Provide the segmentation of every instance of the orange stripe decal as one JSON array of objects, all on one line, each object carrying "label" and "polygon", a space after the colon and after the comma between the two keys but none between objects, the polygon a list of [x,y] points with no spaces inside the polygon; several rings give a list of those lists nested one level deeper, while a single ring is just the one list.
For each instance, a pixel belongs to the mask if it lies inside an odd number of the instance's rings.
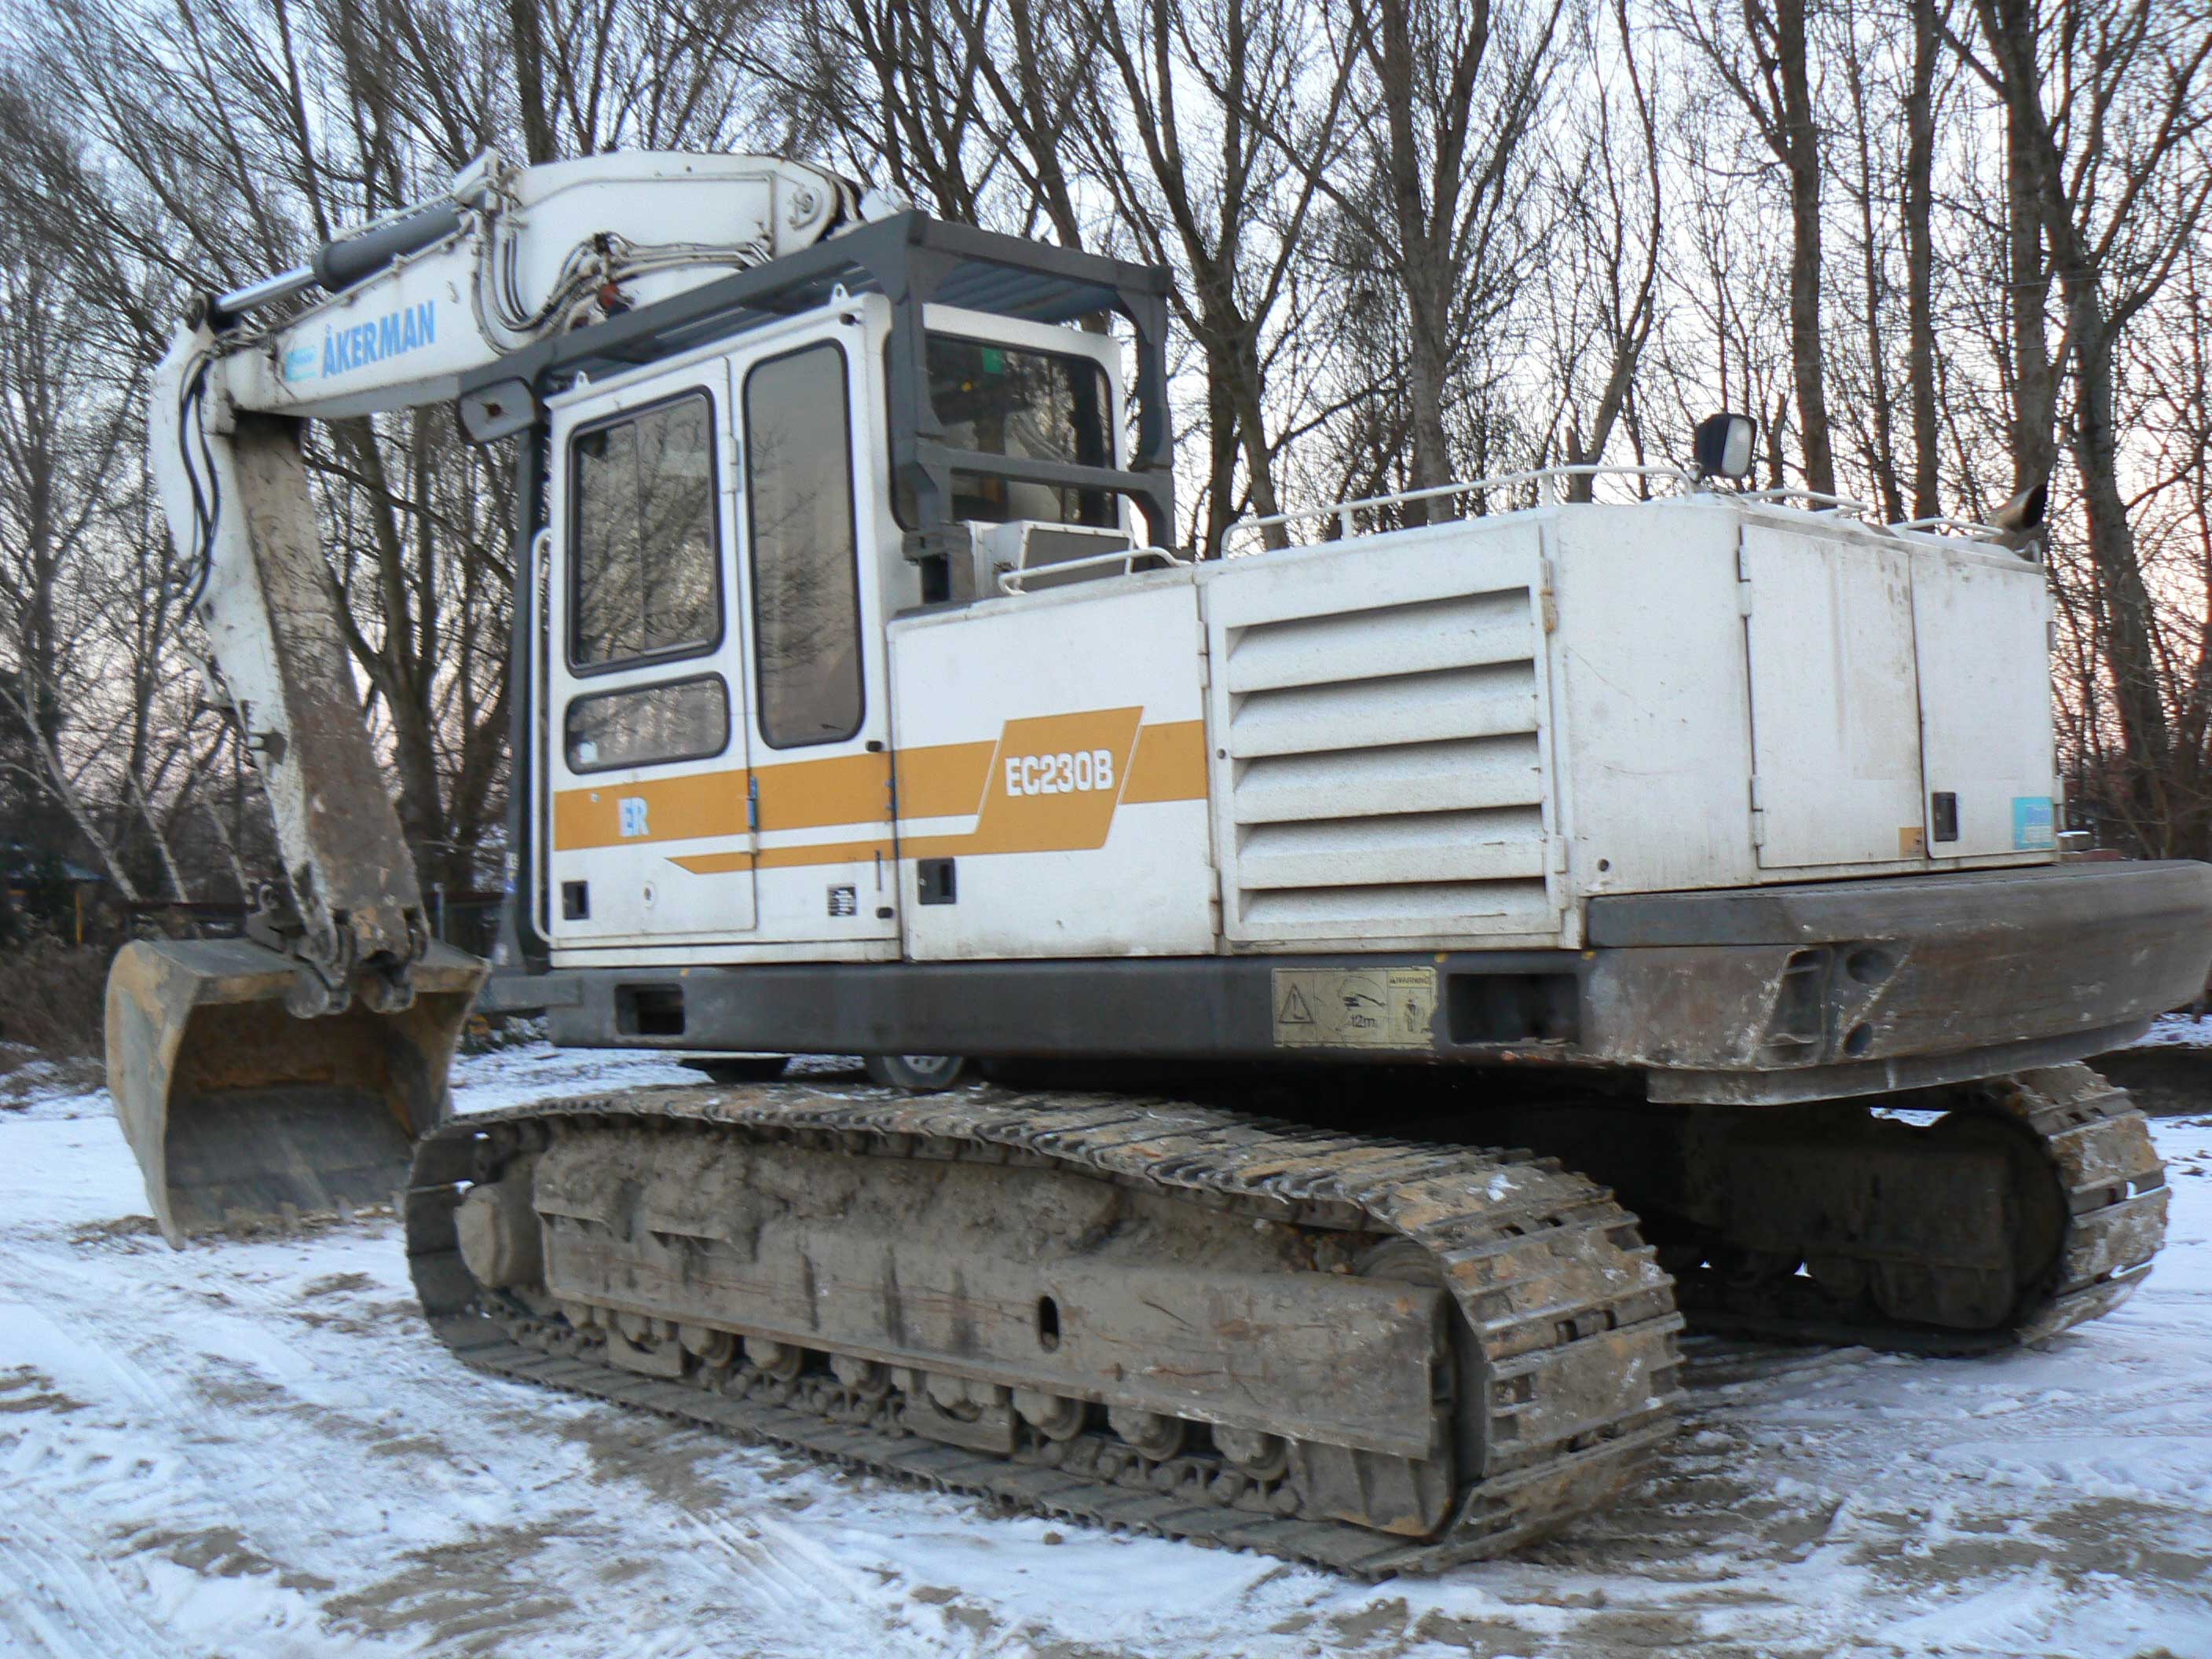
[{"label": "orange stripe decal", "polygon": [[[879,752],[791,761],[755,768],[751,776],[757,788],[758,829],[763,832],[889,821],[890,814],[890,771],[888,756]],[[744,826],[741,819],[728,834],[741,831]]]},{"label": "orange stripe decal", "polygon": [[[747,774],[742,770],[726,770],[653,780],[644,782],[571,789],[556,793],[553,805],[552,842],[556,849],[566,850],[620,844],[626,840],[670,841],[742,834],[746,822]],[[646,803],[646,836],[622,836],[620,800],[642,798]]]},{"label": "orange stripe decal", "polygon": [[901,838],[900,855],[905,858],[1010,852],[1091,850],[1104,844],[1135,744],[1142,709],[1127,708],[1007,720],[1002,731],[976,826],[970,833]]},{"label": "orange stripe decal", "polygon": [[1204,726],[1202,720],[1143,726],[1120,799],[1124,805],[1206,799],[1208,787]]},{"label": "orange stripe decal", "polygon": [[1207,790],[1204,723],[1195,720],[1143,726],[1141,708],[1009,720],[997,741],[929,745],[885,755],[842,756],[562,791],[555,795],[552,841],[556,850],[736,836],[746,832],[749,786],[757,789],[758,829],[763,832],[881,824],[889,821],[895,764],[899,821],[975,817],[972,830],[902,837],[895,850],[888,837],[688,854],[672,861],[696,874],[964,854],[1091,850],[1103,845],[1118,805],[1204,799]]},{"label": "orange stripe decal", "polygon": [[896,757],[897,811],[902,820],[973,815],[980,811],[998,744],[984,741],[899,750]]}]

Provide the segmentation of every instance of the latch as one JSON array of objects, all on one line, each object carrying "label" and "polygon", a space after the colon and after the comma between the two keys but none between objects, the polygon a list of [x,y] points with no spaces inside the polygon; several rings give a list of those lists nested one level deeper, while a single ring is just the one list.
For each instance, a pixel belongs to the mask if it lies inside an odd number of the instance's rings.
[{"label": "latch", "polygon": [[951,857],[921,858],[916,861],[917,903],[924,906],[952,904],[957,902],[957,880],[955,860]]}]

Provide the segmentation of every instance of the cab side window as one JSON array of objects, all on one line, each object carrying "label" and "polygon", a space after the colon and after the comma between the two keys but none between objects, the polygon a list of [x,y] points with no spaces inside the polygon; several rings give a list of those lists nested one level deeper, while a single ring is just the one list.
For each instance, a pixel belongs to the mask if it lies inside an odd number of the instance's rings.
[{"label": "cab side window", "polygon": [[856,538],[845,359],[839,347],[825,343],[761,362],[746,374],[744,393],[747,488],[759,722],[765,742],[776,748],[799,747],[848,738],[860,730],[864,709]]},{"label": "cab side window", "polygon": [[727,691],[720,675],[708,675],[687,680],[575,698],[568,703],[564,721],[564,742],[568,769],[577,774],[710,757],[721,754],[728,746],[730,719]]},{"label": "cab side window", "polygon": [[712,648],[720,634],[712,405],[706,394],[697,392],[587,430],[573,439],[574,525],[571,662],[580,669],[693,654]]}]

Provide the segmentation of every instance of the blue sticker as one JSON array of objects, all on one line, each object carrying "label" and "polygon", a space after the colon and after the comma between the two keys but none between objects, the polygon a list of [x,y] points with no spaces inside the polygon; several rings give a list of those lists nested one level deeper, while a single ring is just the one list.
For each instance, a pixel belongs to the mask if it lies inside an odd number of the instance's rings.
[{"label": "blue sticker", "polygon": [[327,378],[410,352],[435,342],[435,302],[428,301],[394,310],[374,320],[341,329],[325,326],[320,368],[322,375]]},{"label": "blue sticker", "polygon": [[2047,850],[2055,847],[2052,799],[2046,797],[2014,797],[2012,802],[2013,838],[2015,850]]},{"label": "blue sticker", "polygon": [[288,382],[314,377],[319,371],[319,354],[313,346],[289,349],[283,356],[283,377]]}]

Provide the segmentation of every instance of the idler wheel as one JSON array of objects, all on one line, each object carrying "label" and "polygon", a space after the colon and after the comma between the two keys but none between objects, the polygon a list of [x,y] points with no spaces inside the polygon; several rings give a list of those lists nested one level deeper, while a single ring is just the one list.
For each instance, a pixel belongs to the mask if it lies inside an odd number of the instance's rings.
[{"label": "idler wheel", "polygon": [[1033,1389],[1019,1389],[1013,1390],[1012,1401],[1018,1413],[1048,1441],[1071,1440],[1082,1428],[1085,1413],[1082,1401]]},{"label": "idler wheel", "polygon": [[804,1365],[804,1351],[797,1346],[764,1338],[747,1338],[743,1346],[744,1357],[757,1370],[769,1378],[787,1382],[796,1379]]},{"label": "idler wheel", "polygon": [[1217,1425],[1213,1430],[1214,1444],[1234,1468],[1255,1480],[1266,1481],[1281,1478],[1288,1470],[1288,1443],[1282,1436]]},{"label": "idler wheel", "polygon": [[1109,1409],[1109,1422],[1116,1436],[1148,1461],[1159,1461],[1174,1455],[1182,1449],[1189,1425],[1183,1419],[1139,1408],[1115,1407]]}]

